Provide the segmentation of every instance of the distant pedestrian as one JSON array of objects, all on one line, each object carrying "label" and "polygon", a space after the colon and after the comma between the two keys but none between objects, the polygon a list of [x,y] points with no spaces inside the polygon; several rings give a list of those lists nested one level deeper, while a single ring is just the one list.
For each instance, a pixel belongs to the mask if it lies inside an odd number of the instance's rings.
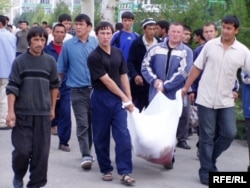
[{"label": "distant pedestrian", "polygon": [[27,51],[28,46],[27,37],[29,30],[28,25],[29,27],[29,23],[26,21],[22,21],[21,30],[16,33],[17,42],[16,43],[17,47],[16,48],[16,56],[17,56]]},{"label": "distant pedestrian", "polygon": [[129,51],[131,45],[134,40],[140,36],[135,32],[132,31],[132,27],[134,22],[134,15],[132,12],[126,11],[127,12],[123,12],[121,16],[122,20],[123,29],[114,33],[111,41],[111,45],[121,49],[122,52],[126,61],[127,62]]}]

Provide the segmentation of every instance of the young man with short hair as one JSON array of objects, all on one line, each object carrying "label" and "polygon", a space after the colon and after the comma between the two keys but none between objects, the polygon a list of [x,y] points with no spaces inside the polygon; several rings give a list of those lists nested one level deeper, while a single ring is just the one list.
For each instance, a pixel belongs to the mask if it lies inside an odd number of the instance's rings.
[{"label": "young man with short hair", "polygon": [[123,29],[114,33],[111,41],[111,45],[121,49],[122,52],[127,63],[128,58],[129,50],[132,43],[135,39],[139,37],[140,36],[136,33],[132,31],[132,27],[134,22],[134,14],[131,12],[128,11],[121,14],[122,21]]},{"label": "young man with short hair", "polygon": [[238,69],[241,68],[248,74],[250,73],[250,53],[248,48],[237,40],[236,37],[239,31],[240,21],[235,15],[229,15],[222,18],[221,36],[217,38],[208,41],[195,61],[189,76],[182,90],[184,96],[188,91],[191,85],[202,72],[196,101],[198,107],[199,129],[199,153],[200,162],[199,177],[202,184],[209,185],[209,172],[214,172],[218,171],[216,164],[218,158],[222,153],[228,149],[235,137],[237,131],[236,124],[235,101],[232,90],[235,84],[235,79]]},{"label": "young man with short hair", "polygon": [[58,71],[62,77],[66,74],[67,78],[66,84],[70,89],[71,102],[74,113],[76,120],[76,128],[77,136],[81,154],[82,155],[81,166],[83,169],[88,170],[92,167],[93,158],[91,155],[91,149],[90,151],[92,140],[91,129],[91,125],[89,121],[89,117],[90,111],[89,107],[91,87],[91,81],[89,71],[87,64],[87,59],[90,53],[97,47],[98,43],[97,38],[89,36],[89,32],[91,23],[89,16],[85,14],[80,14],[76,16],[74,21],[76,33],[76,36],[64,42],[61,53],[58,59]]},{"label": "young man with short hair", "polygon": [[126,185],[133,185],[136,181],[129,175],[132,171],[132,166],[131,141],[129,132],[127,126],[127,114],[126,110],[133,111],[134,106],[131,101],[132,100],[131,96],[127,71],[127,66],[120,50],[110,45],[113,31],[113,26],[108,22],[100,22],[95,31],[100,45],[89,55],[88,64],[90,71],[93,88],[93,92],[91,96],[91,105],[93,132],[93,137],[97,158],[101,173],[103,173],[103,181],[111,181],[113,178],[112,173],[113,169],[110,158],[110,128],[112,128],[112,134],[116,144],[115,149],[117,170],[119,175],[121,175],[121,182]]},{"label": "young man with short hair", "polygon": [[8,114],[6,120],[9,127],[13,128],[11,137],[14,148],[12,155],[12,166],[14,173],[13,185],[15,188],[19,188],[23,187],[23,179],[28,169],[30,173],[29,180],[27,187],[42,187],[46,185],[47,181],[48,157],[49,158],[51,122],[55,115],[55,108],[60,82],[57,71],[56,63],[53,57],[43,52],[45,46],[47,41],[47,32],[41,27],[35,27],[30,29],[27,38],[29,49],[15,59],[12,68],[9,78],[9,82],[6,88],[6,92],[8,96]]},{"label": "young man with short hair", "polygon": [[164,20],[159,20],[161,21],[156,22],[156,37],[159,37],[162,41],[167,37],[169,28],[169,24],[168,22]]}]

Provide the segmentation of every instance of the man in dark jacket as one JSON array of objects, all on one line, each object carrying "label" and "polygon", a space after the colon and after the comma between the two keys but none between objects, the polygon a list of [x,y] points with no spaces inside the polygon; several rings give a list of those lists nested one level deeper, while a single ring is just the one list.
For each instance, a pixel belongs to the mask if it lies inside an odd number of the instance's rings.
[{"label": "man in dark jacket", "polygon": [[143,108],[148,106],[149,100],[148,102],[149,85],[142,76],[141,73],[141,66],[144,56],[149,48],[160,41],[159,39],[155,38],[156,27],[156,23],[153,19],[149,18],[146,18],[142,23],[144,33],[145,34],[134,40],[130,48],[128,59],[128,65],[130,80],[131,90],[133,102],[136,107],[137,107],[141,112]]},{"label": "man in dark jacket", "polygon": [[[68,143],[70,139],[71,131],[71,118],[70,97],[70,88],[66,86],[66,82],[67,76],[64,76],[62,80],[61,86],[60,89],[60,96],[57,101],[55,112],[55,118],[52,122],[52,127],[54,127],[58,126],[59,145],[58,149],[62,150],[63,151],[69,152],[70,150]],[[49,43],[45,48],[44,51],[55,58],[56,62],[58,58],[58,57],[61,52],[63,41],[66,35],[66,29],[64,25],[60,23],[53,27],[53,31],[52,34],[54,38],[54,40]]]}]

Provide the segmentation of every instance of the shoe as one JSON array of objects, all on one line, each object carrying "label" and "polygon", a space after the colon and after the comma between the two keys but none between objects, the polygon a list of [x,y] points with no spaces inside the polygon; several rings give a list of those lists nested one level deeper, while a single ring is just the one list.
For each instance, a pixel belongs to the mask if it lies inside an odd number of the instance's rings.
[{"label": "shoe", "polygon": [[200,179],[201,184],[205,185],[209,185],[209,180],[207,179],[202,180],[204,179]]},{"label": "shoe", "polygon": [[90,170],[92,168],[93,158],[92,156],[86,156],[82,158],[81,167],[85,170]]},{"label": "shoe", "polygon": [[186,141],[182,141],[177,143],[177,147],[184,149],[188,149],[188,150],[192,148],[187,144],[187,142]]},{"label": "shoe", "polygon": [[58,134],[57,131],[57,126],[53,126],[52,128],[51,126],[51,134],[53,135],[57,135]]},{"label": "shoe", "polygon": [[59,145],[58,149],[66,152],[70,152],[70,147],[66,145],[60,144]]},{"label": "shoe", "polygon": [[14,188],[23,188],[23,180],[18,180],[14,178],[13,180],[13,184]]},{"label": "shoe", "polygon": [[131,175],[125,174],[121,176],[121,183],[125,185],[130,186],[134,185],[136,183],[135,179],[130,176]]},{"label": "shoe", "polygon": [[163,167],[166,169],[173,169],[174,161],[175,163],[175,158],[173,157],[171,162],[167,164],[163,164]]}]

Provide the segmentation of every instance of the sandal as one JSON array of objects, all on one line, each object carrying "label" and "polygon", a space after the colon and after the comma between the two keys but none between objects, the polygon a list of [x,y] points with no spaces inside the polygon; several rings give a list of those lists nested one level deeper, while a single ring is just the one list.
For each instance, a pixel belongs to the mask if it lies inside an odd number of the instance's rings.
[{"label": "sandal", "polygon": [[108,173],[103,174],[102,180],[105,181],[112,181],[113,179],[112,173],[110,172]]},{"label": "sandal", "polygon": [[123,174],[125,175],[122,175],[121,182],[122,184],[130,186],[134,184],[136,182],[135,179],[134,179],[127,174]]}]

